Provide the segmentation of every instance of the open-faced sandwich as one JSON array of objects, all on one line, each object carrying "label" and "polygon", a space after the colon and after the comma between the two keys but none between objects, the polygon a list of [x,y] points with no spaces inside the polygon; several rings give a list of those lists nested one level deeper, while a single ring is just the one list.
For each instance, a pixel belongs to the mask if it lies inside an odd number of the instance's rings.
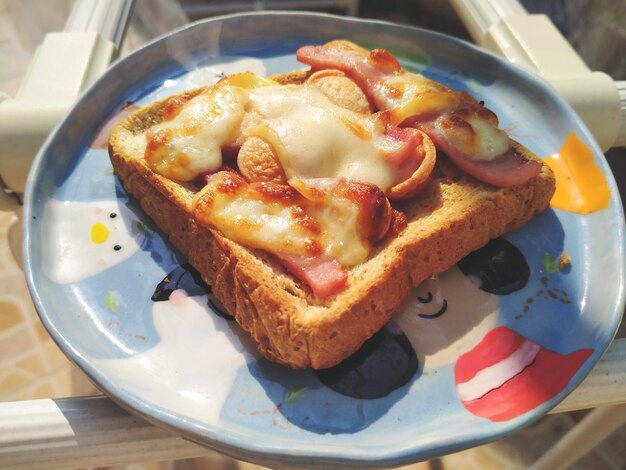
[{"label": "open-faced sandwich", "polygon": [[493,238],[520,227],[548,206],[554,187],[554,178],[547,165],[499,128],[497,116],[473,98],[403,69],[387,50],[366,50],[348,41],[334,41],[322,46],[307,46],[297,50],[297,58],[311,69],[266,78],[247,72],[224,77],[212,86],[180,93],[136,111],[114,128],[108,145],[112,163],[126,190],[140,201],[143,209],[198,271],[220,301],[251,336],[263,356],[295,368],[326,368],[341,362],[384,325],[405,300],[412,287],[446,269]]}]

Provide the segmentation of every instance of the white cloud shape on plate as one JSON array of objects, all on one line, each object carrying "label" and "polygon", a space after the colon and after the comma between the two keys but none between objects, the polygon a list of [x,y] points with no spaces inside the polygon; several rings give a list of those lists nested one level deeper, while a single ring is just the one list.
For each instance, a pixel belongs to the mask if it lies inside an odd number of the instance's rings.
[{"label": "white cloud shape on plate", "polygon": [[156,346],[144,352],[125,359],[95,360],[96,367],[125,392],[144,398],[151,404],[177,414],[192,417],[206,423],[217,423],[222,408],[228,396],[239,369],[253,358],[249,348],[242,341],[228,321],[209,310],[206,297],[188,297],[184,291],[178,290],[172,293],[168,301],[154,302],[153,321],[160,340]]},{"label": "white cloud shape on plate", "polygon": [[42,266],[47,276],[56,283],[68,283],[77,282],[102,272],[126,260],[138,250],[143,236],[137,228],[138,219],[127,207],[114,201],[83,202],[50,200],[45,207],[41,226]]}]

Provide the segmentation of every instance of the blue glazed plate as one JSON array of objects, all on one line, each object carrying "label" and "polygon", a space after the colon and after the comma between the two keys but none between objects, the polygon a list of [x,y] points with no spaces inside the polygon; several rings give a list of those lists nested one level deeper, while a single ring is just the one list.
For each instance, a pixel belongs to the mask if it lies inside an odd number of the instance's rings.
[{"label": "blue glazed plate", "polygon": [[[428,31],[385,23],[313,14],[268,13],[228,16],[197,23],[161,38],[114,64],[80,99],[43,146],[29,177],[24,213],[25,269],[31,292],[42,321],[62,350],[106,393],[128,409],[193,440],[242,459],[265,465],[381,467],[405,464],[479,445],[505,436],[545,414],[577,386],[608,347],[616,331],[624,304],[624,237],[623,214],[615,183],[601,151],[572,109],[539,79],[464,42]],[[290,370],[260,358],[247,338],[176,252],[172,250],[115,178],[107,152],[97,137],[108,120],[120,113],[184,89],[214,82],[221,75],[245,69],[268,75],[300,67],[293,55],[298,46],[323,43],[334,38],[348,38],[366,47],[383,47],[393,52],[408,70],[417,71],[482,100],[499,116],[501,127],[542,158],[556,153],[572,134],[591,150],[596,165],[604,172],[611,194],[608,207],[585,216],[551,208],[523,228],[500,239],[415,290],[391,323],[341,366],[324,372]],[[557,264],[567,254],[571,263]]]}]

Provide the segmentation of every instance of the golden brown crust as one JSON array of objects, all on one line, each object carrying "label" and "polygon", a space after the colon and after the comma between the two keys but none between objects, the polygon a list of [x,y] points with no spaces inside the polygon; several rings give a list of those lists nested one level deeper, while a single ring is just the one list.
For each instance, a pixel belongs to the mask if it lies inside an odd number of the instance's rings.
[{"label": "golden brown crust", "polygon": [[[393,204],[408,218],[408,226],[395,237],[388,236],[375,247],[370,260],[349,270],[349,288],[333,297],[321,301],[313,297],[308,288],[298,282],[267,254],[248,249],[224,237],[218,231],[201,228],[191,216],[192,199],[200,188],[171,181],[150,170],[143,159],[141,134],[160,120],[168,99],[139,110],[116,126],[109,141],[109,152],[115,171],[127,191],[139,200],[144,211],[167,236],[172,245],[180,251],[199,272],[225,307],[255,342],[261,354],[271,360],[296,368],[312,367],[317,369],[331,367],[355,351],[388,321],[403,302],[412,288],[430,276],[448,269],[470,252],[481,247],[491,239],[522,226],[548,205],[554,189],[554,176],[545,164],[541,174],[524,184],[510,188],[498,188],[481,183],[465,174],[440,155],[437,159],[433,178],[423,193],[412,200]],[[301,83],[308,76],[303,71],[276,77],[280,83]],[[537,158],[519,144],[514,144],[530,158]],[[185,97],[196,96],[198,90],[185,93]]]}]

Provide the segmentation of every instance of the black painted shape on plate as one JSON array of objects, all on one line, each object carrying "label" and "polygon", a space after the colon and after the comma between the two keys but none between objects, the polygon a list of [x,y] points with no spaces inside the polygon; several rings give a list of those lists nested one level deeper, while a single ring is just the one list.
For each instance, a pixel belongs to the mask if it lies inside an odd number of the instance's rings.
[{"label": "black painted shape on plate", "polygon": [[157,286],[151,298],[152,302],[168,301],[173,291],[178,289],[182,289],[186,292],[188,296],[198,296],[207,295],[208,303],[212,310],[220,316],[228,320],[234,319],[226,310],[212,292],[211,287],[202,280],[200,274],[188,263],[179,266],[167,275]]},{"label": "black painted shape on plate", "polygon": [[418,370],[418,359],[409,341],[405,335],[392,333],[385,327],[368,340],[358,351],[339,364],[331,368],[314,371],[319,380],[325,385],[340,394],[354,398],[367,399],[381,398],[408,383]]},{"label": "black painted shape on plate", "polygon": [[521,289],[527,284],[530,276],[530,268],[524,256],[516,246],[503,238],[496,238],[483,247],[469,254],[458,263],[460,270],[467,276],[472,275],[480,280],[480,290],[497,295],[506,295]]}]

